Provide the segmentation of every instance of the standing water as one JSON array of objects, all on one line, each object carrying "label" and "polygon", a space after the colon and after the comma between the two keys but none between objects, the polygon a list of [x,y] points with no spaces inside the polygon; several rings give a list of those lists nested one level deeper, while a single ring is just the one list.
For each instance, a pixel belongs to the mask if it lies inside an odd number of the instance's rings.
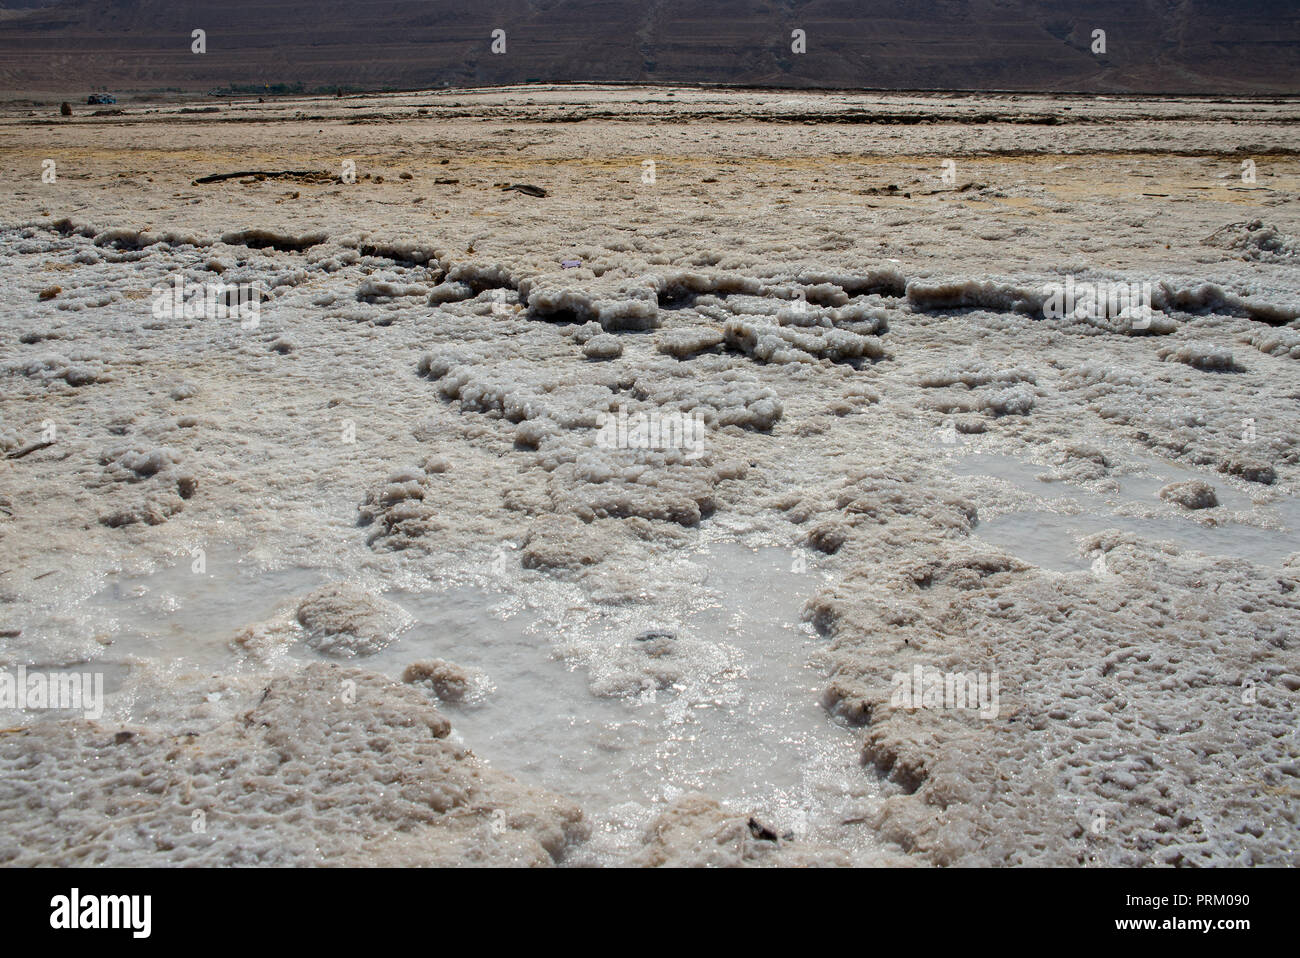
[{"label": "standing water", "polygon": [[[813,576],[791,567],[789,552],[721,543],[684,560],[701,571],[702,584],[669,620],[629,627],[625,611],[571,622],[544,614],[509,594],[460,585],[438,591],[401,589],[385,594],[414,617],[414,623],[377,655],[349,662],[399,679],[406,666],[438,657],[462,667],[475,678],[475,689],[463,702],[438,704],[453,724],[452,735],[493,767],[577,801],[592,826],[592,838],[568,859],[575,864],[613,863],[638,847],[644,827],[677,796],[703,792],[737,813],[753,813],[773,829],[863,852],[873,847],[865,819],[880,794],[877,777],[860,765],[860,735],[832,720],[818,702],[824,679],[816,665],[821,639],[801,620],[803,603],[816,585]],[[233,652],[230,638],[240,626],[266,619],[287,602],[331,578],[323,572],[295,568],[270,572],[217,549],[201,575],[182,564],[143,576],[115,580],[84,608],[113,639],[105,658],[129,672],[133,662],[147,661],[151,674],[181,677],[260,667]],[[139,688],[112,704],[130,713],[147,702]],[[291,654],[304,662],[320,655],[299,642]]]}]

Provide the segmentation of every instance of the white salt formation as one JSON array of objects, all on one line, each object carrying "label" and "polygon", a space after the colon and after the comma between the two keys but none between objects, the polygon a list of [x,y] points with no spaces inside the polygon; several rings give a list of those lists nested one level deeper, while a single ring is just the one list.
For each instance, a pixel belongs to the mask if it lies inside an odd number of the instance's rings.
[{"label": "white salt formation", "polygon": [[[58,127],[4,113],[10,195],[0,222],[0,552],[0,666],[104,672],[108,703],[100,721],[39,709],[0,716],[0,862],[14,864],[1299,865],[1300,407],[1300,177],[1289,102],[1061,100],[1029,96],[935,97],[560,87],[386,95],[382,124],[359,122],[347,102],[239,104],[216,117],[139,110]],[[259,288],[257,321],[154,311],[155,292],[220,283]],[[1053,287],[1150,288],[1151,310],[1044,311]],[[899,680],[920,672],[999,690],[987,715],[951,694],[899,698]],[[315,177],[194,182],[256,156]],[[141,138],[179,137],[186,150],[142,155]],[[58,158],[56,184],[31,175],[31,156]],[[363,157],[355,184],[337,179],[339,157]],[[1257,183],[1241,183],[1242,157],[1255,158]],[[1015,123],[1027,111],[1058,123]]]}]

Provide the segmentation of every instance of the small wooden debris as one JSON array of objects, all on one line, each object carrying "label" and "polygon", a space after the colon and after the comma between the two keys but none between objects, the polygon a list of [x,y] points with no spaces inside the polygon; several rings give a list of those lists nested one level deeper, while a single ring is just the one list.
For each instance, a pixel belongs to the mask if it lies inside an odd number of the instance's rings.
[{"label": "small wooden debris", "polygon": [[48,447],[54,445],[54,440],[44,440],[30,444],[7,454],[7,459],[20,459],[31,453]]},{"label": "small wooden debris", "polygon": [[333,174],[320,171],[271,171],[253,170],[209,175],[193,180],[191,185],[198,185],[219,182],[232,179],[246,178],[271,179],[292,179],[304,182],[331,182],[337,179]]}]

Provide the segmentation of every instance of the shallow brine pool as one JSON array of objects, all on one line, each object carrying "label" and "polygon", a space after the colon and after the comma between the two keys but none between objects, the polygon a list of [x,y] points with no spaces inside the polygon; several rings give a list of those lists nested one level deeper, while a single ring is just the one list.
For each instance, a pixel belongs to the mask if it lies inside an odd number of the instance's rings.
[{"label": "shallow brine pool", "polygon": [[[1285,498],[1261,505],[1223,476],[1152,459],[1140,462],[1141,474],[1114,476],[1115,491],[1099,492],[1065,481],[1044,481],[1049,468],[1010,456],[973,452],[954,459],[951,468],[959,476],[985,477],[1030,495],[1025,507],[981,517],[973,535],[1043,569],[1066,572],[1088,568],[1092,559],[1080,552],[1079,539],[1110,529],[1131,532],[1149,540],[1171,542],[1180,548],[1210,555],[1243,558],[1262,565],[1276,565],[1289,554],[1300,551],[1300,500]],[[1220,507],[1206,510],[1184,511],[1162,504],[1157,492],[1167,483],[1201,479],[1215,488]]]},{"label": "shallow brine pool", "polygon": [[[873,844],[865,819],[880,796],[878,777],[860,764],[860,734],[832,720],[818,702],[826,680],[816,661],[823,641],[801,619],[802,607],[817,585],[782,549],[752,549],[726,542],[682,558],[696,584],[669,617],[648,621],[625,611],[575,616],[572,623],[522,602],[516,593],[459,585],[442,590],[396,589],[384,595],[412,615],[414,622],[376,655],[346,661],[399,679],[408,664],[438,658],[457,664],[473,676],[473,690],[462,702],[438,704],[453,724],[453,735],[493,767],[567,796],[585,809],[593,838],[569,858],[575,864],[612,863],[639,846],[643,828],[677,796],[701,791],[737,812],[753,812],[767,827],[865,853]],[[299,568],[271,570],[230,550],[210,551],[201,574],[187,560],[147,575],[118,578],[84,604],[83,612],[111,640],[100,666],[126,674],[146,662],[150,676],[177,679],[263,667],[233,651],[230,638],[243,626],[268,619],[287,603],[334,577],[329,572]],[[110,682],[109,707],[134,714],[150,703],[147,683]],[[304,662],[322,656],[299,642],[289,655]]]}]

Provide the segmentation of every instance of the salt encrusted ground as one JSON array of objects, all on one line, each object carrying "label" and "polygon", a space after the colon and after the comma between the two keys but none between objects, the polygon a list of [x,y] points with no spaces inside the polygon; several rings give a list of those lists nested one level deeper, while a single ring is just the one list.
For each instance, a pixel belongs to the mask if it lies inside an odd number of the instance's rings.
[{"label": "salt encrusted ground", "polygon": [[[198,115],[162,110],[63,122],[6,115],[0,165],[11,188],[0,239],[6,307],[0,314],[0,666],[104,668],[115,678],[109,713],[97,723],[29,713],[0,721],[0,860],[8,862],[496,862],[1058,864],[1298,864],[1297,840],[1300,326],[1300,175],[1292,103],[768,94],[583,88],[251,104]],[[674,791],[646,798],[635,840],[601,841],[613,821],[586,778],[566,797],[563,754],[489,771],[448,728],[478,696],[518,696],[517,711],[580,716],[611,700],[629,716],[677,716],[628,753],[632,758],[745,693],[744,642],[795,643],[791,631],[725,636],[690,617],[718,604],[726,542],[789,557],[769,588],[797,599],[816,634],[827,740],[852,735],[864,767],[807,798],[810,827],[785,831],[787,809]],[[480,590],[537,620],[527,636],[583,676],[577,685],[510,686],[445,659],[402,674],[439,627],[412,615],[422,596],[447,588]],[[706,423],[705,455],[613,451],[596,444],[598,417],[623,405],[630,413],[700,412]],[[891,677],[919,666],[1000,676],[999,716],[891,706]],[[254,329],[233,320],[155,318],[152,292],[180,273],[187,283],[257,283],[269,292]],[[1043,319],[1044,283],[1151,282],[1154,321]],[[221,615],[186,619],[187,587],[147,577],[198,560],[226,596]],[[239,169],[337,171],[352,159],[359,181],[190,181]],[[735,764],[759,762],[770,741],[736,742]],[[233,567],[260,573],[245,602]],[[499,188],[536,184],[545,198]]]}]

